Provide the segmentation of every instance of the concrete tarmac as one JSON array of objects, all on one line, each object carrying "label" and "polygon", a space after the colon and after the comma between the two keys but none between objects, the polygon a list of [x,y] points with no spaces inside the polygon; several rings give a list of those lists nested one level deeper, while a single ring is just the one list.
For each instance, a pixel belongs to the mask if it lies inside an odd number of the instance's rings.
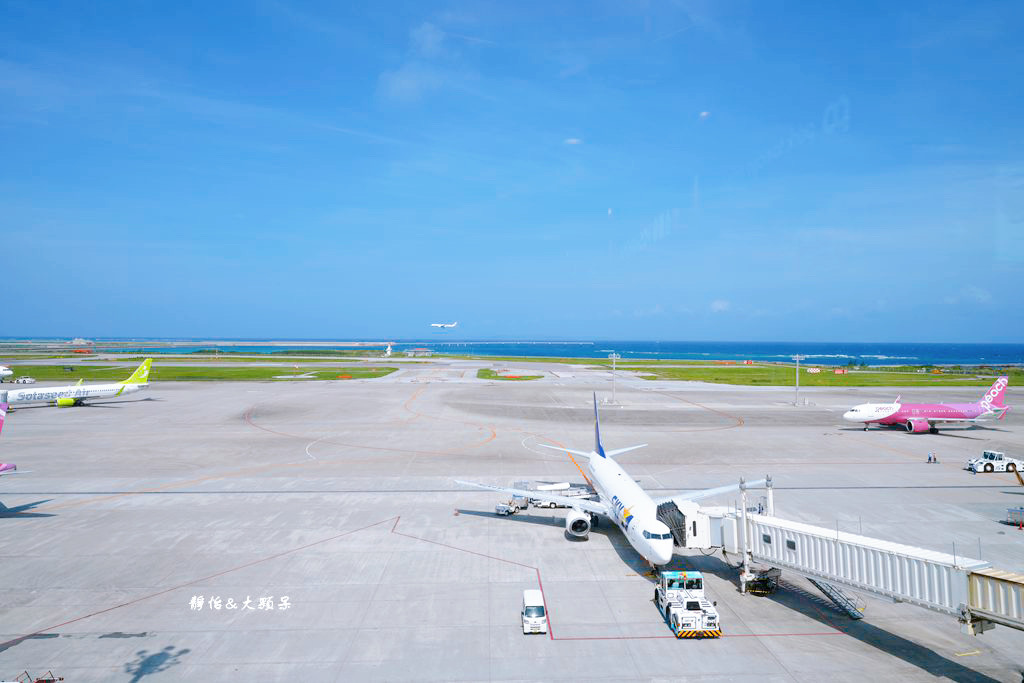
[{"label": "concrete tarmac", "polygon": [[[492,514],[499,495],[456,487],[453,477],[507,485],[515,480],[582,481],[571,459],[538,446],[539,442],[587,450],[592,446],[591,391],[610,399],[612,378],[607,370],[540,366],[541,381],[478,381],[479,360],[413,364],[381,379],[300,383],[154,383],[145,394],[73,409],[22,408],[10,415],[0,442],[0,461],[13,462],[25,473],[0,479],[0,678],[51,670],[68,681],[287,680],[585,680],[830,681],[895,680],[1021,681],[1023,634],[1000,626],[978,638],[962,635],[954,618],[866,597],[865,619],[853,622],[830,606],[809,583],[790,573],[774,597],[739,595],[735,557],[690,553],[675,564],[704,570],[726,634],[720,640],[676,641],[652,604],[653,584],[644,564],[616,529],[602,524],[585,542],[566,539],[562,510],[532,510],[506,519]],[[1020,412],[987,427],[915,435],[887,429],[866,432],[840,418],[852,404],[903,394],[904,401],[976,400],[980,389],[802,389],[807,406],[793,407],[793,390],[640,380],[618,373],[615,404],[601,407],[605,447],[651,444],[621,457],[622,465],[656,496],[773,475],[779,516],[946,552],[987,559],[1000,569],[1024,570],[1024,532],[999,523],[1008,507],[1024,504],[1024,490],[1008,474],[971,475],[960,468],[987,447],[1024,456]],[[550,636],[523,636],[518,618],[522,590],[542,586],[552,620]],[[1019,405],[1023,392],[1011,386],[1006,402]],[[926,464],[929,450],[941,463]]]}]

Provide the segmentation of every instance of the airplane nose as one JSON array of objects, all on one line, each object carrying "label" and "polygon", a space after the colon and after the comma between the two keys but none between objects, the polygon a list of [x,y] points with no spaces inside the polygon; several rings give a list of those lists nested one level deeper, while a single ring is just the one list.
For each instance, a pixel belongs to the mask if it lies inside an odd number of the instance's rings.
[{"label": "airplane nose", "polygon": [[655,557],[652,560],[655,565],[666,565],[671,562],[673,553],[671,540],[662,547],[654,547],[654,553]]},{"label": "airplane nose", "polygon": [[843,419],[847,420],[848,421],[857,421],[855,414],[851,411],[847,411],[847,412],[843,414]]}]

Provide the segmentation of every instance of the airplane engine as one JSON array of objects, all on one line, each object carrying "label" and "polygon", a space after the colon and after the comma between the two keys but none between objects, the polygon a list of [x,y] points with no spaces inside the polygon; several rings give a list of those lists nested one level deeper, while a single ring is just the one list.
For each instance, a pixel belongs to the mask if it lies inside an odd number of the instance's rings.
[{"label": "airplane engine", "polygon": [[75,399],[71,398],[56,398],[56,406],[59,408],[65,408],[74,406],[76,403]]},{"label": "airplane engine", "polygon": [[587,538],[591,527],[591,522],[590,515],[576,510],[571,510],[566,518],[566,531],[571,535],[578,538]]},{"label": "airplane engine", "polygon": [[907,432],[918,433],[927,432],[931,430],[931,427],[927,419],[917,418],[907,419],[905,426]]}]

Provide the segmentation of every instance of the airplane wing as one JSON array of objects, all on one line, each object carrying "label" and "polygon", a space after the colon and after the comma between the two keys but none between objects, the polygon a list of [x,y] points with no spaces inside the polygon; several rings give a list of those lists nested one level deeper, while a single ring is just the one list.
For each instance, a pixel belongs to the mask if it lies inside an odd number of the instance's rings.
[{"label": "airplane wing", "polygon": [[[662,497],[653,499],[655,504],[659,505],[666,502],[691,501],[695,501],[721,494],[739,490],[739,483],[720,487]],[[765,479],[755,481],[747,482],[746,485],[748,489],[760,488],[766,483]]]},{"label": "airplane wing", "polygon": [[454,481],[459,484],[527,498],[553,502],[557,504],[611,517],[610,510],[602,502],[558,495],[545,491],[535,491],[512,488],[500,487],[479,483],[456,480]]}]

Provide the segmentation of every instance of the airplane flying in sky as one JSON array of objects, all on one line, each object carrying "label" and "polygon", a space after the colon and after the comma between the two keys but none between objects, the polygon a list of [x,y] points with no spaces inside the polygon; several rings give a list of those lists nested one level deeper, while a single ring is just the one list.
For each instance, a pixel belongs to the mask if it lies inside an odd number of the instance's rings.
[{"label": "airplane flying in sky", "polygon": [[126,395],[147,388],[152,359],[146,358],[129,378],[121,382],[104,384],[83,385],[81,380],[75,385],[14,390],[8,391],[8,403],[12,406],[31,403],[52,403],[59,407],[69,407],[83,404],[87,399],[110,398]]},{"label": "airplane flying in sky", "polygon": [[458,321],[451,323],[431,323],[431,327],[442,328],[454,328],[458,325]]},{"label": "airplane flying in sky", "polygon": [[4,382],[5,378],[12,376],[13,372],[8,366],[4,366],[0,365],[0,382]]},{"label": "airplane flying in sky", "polygon": [[845,413],[842,417],[847,421],[864,423],[865,432],[872,423],[883,425],[901,425],[909,432],[938,432],[938,424],[951,423],[978,423],[994,416],[998,419],[1003,419],[1011,407],[1004,405],[1004,396],[1008,383],[1008,376],[1000,376],[979,401],[972,403],[944,404],[901,404],[899,396],[894,403],[869,403],[857,405]]},{"label": "airplane flying in sky", "polygon": [[[672,530],[661,519],[661,511],[667,507],[679,514],[679,505],[687,508],[687,503],[740,489],[738,484],[660,498],[652,499],[614,459],[618,455],[646,446],[646,444],[606,451],[601,442],[596,393],[594,397],[595,441],[594,450],[588,453],[564,448],[539,444],[553,450],[562,451],[588,458],[589,482],[599,497],[597,501],[557,495],[547,491],[516,489],[456,480],[456,483],[533,499],[553,502],[571,509],[566,518],[566,530],[570,535],[580,538],[586,537],[596,522],[595,515],[600,515],[614,521],[634,549],[653,565],[666,565],[672,560],[674,546]],[[762,485],[762,481],[747,484],[752,488]],[[685,536],[687,526],[684,520],[681,535]]]}]

